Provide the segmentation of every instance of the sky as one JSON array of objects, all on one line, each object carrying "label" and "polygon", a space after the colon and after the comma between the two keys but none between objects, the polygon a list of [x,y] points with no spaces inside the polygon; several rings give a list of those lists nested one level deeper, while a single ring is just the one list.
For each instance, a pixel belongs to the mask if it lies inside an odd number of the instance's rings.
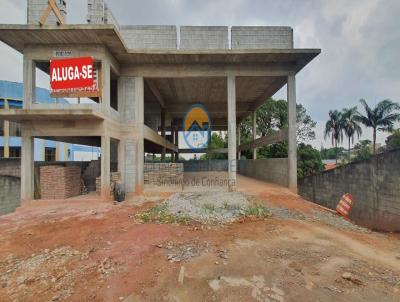
[{"label": "sky", "polygon": [[[330,139],[324,140],[323,131],[329,110],[347,108],[358,105],[360,111],[359,99],[364,98],[372,106],[385,98],[400,102],[400,31],[399,26],[400,0],[304,0],[300,1],[294,0],[171,0],[107,0],[108,4],[120,24],[147,25],[178,25],[273,26],[291,26],[294,31],[294,48],[321,48],[322,53],[297,75],[297,101],[302,104],[317,123],[317,138],[312,143],[316,148],[332,146]],[[0,42],[0,80],[22,81],[22,56],[12,49]],[[0,0],[0,23],[26,23],[26,0]],[[86,0],[67,0],[67,23],[86,23]],[[372,139],[372,132],[364,128],[362,139]],[[274,96],[286,99],[286,91],[285,87]],[[387,134],[379,133],[377,143],[384,143]],[[44,77],[38,80],[38,86],[49,87]]]}]

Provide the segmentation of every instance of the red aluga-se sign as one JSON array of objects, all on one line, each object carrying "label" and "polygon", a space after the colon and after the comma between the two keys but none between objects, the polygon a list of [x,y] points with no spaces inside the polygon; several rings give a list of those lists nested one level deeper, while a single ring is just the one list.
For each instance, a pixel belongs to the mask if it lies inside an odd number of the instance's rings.
[{"label": "red aluga-se sign", "polygon": [[94,77],[93,57],[80,57],[78,58],[58,59],[54,59],[50,61],[50,82],[52,90],[79,88],[93,87]]}]

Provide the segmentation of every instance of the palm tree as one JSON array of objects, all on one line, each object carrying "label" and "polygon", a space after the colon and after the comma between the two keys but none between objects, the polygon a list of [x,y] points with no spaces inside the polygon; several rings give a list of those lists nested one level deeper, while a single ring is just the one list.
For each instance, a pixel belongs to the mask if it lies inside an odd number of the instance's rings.
[{"label": "palm tree", "polygon": [[356,133],[359,139],[361,137],[362,131],[361,126],[360,126],[358,121],[357,120],[357,107],[353,107],[349,109],[346,108],[342,110],[342,118],[343,130],[348,139],[348,155],[350,160],[350,154],[351,146],[352,142],[354,145],[354,137]]},{"label": "palm tree", "polygon": [[335,147],[336,159],[336,165],[337,163],[337,153],[338,143],[342,141],[343,139],[343,124],[342,113],[337,110],[332,111],[331,109],[329,112],[329,120],[326,122],[324,134],[325,139],[329,136],[331,136],[332,143]]},{"label": "palm tree", "polygon": [[399,104],[387,99],[380,102],[374,108],[370,108],[364,99],[361,99],[360,102],[363,106],[365,110],[366,114],[364,115],[358,112],[357,111],[356,120],[368,127],[373,128],[373,153],[376,154],[376,135],[377,131],[392,131],[394,126],[395,122],[400,120],[400,113],[398,112],[400,108]]}]

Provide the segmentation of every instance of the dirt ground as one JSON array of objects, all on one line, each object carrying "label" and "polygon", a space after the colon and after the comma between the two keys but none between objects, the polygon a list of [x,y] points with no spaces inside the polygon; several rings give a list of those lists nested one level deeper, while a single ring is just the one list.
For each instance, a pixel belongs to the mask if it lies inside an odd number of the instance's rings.
[{"label": "dirt ground", "polygon": [[356,228],[341,228],[339,224],[303,218],[311,213],[319,213],[323,216],[331,213],[277,186],[240,177],[238,189],[253,195],[268,207],[279,209],[282,215],[272,216],[264,220],[246,219],[227,225],[208,225],[140,224],[134,218],[135,214],[156,204],[167,196],[152,194],[118,205],[101,202],[88,196],[64,201],[38,201],[26,204],[15,213],[0,217],[0,301],[250,301],[400,301],[400,239],[398,235],[378,233]]}]

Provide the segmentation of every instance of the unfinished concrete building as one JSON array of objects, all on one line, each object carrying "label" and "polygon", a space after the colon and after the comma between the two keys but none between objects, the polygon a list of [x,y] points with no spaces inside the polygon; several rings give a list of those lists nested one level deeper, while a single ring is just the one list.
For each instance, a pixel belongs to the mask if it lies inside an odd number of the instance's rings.
[{"label": "unfinished concrete building", "polygon": [[[289,148],[288,158],[268,162],[269,179],[285,185],[293,191],[297,191],[296,120],[296,74],[315,57],[320,53],[320,49],[296,49],[293,45],[293,30],[289,27],[269,27],[183,26],[120,26],[116,24],[108,24],[112,18],[108,7],[106,14],[101,1],[89,1],[89,24],[83,25],[61,24],[48,24],[41,26],[34,20],[28,20],[28,25],[0,25],[0,40],[23,54],[23,72],[24,92],[23,109],[0,110],[0,118],[22,123],[21,199],[26,200],[32,199],[34,188],[33,157],[33,139],[37,137],[101,147],[101,196],[107,200],[110,195],[110,162],[115,159],[127,192],[143,193],[145,153],[171,153],[175,161],[178,157],[177,153],[186,151],[179,149],[177,132],[182,131],[182,117],[191,105],[201,103],[208,109],[212,123],[212,130],[228,131],[228,175],[230,186],[234,189],[237,170],[237,153],[242,150],[252,149],[287,139]],[[88,98],[93,102],[69,104],[36,104],[34,92],[36,69],[49,73],[49,61],[60,53],[73,57],[93,57],[99,74],[100,96]],[[237,127],[243,119],[250,115],[254,116],[256,109],[285,85],[287,85],[289,128],[259,139],[254,135],[254,141],[248,144],[238,145],[236,133]],[[247,161],[249,166],[241,163],[241,169],[251,172],[256,159]],[[166,138],[166,132],[171,132],[170,138]],[[254,132],[257,126],[254,121]]]}]

